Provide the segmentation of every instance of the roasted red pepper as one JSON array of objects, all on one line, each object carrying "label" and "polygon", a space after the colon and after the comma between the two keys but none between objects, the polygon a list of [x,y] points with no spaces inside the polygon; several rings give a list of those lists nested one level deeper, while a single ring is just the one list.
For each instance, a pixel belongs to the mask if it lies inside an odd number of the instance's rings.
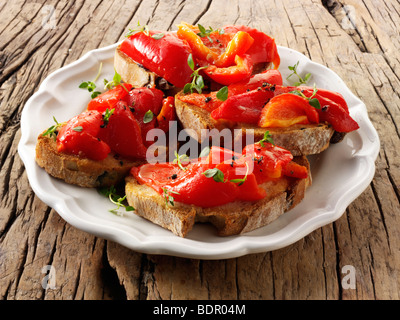
[{"label": "roasted red pepper", "polygon": [[123,158],[134,160],[137,159],[145,159],[147,149],[142,138],[141,126],[130,110],[126,102],[120,101],[115,105],[113,113],[107,122],[103,124],[98,136],[102,140],[107,143],[114,152]]},{"label": "roasted red pepper", "polygon": [[162,105],[167,101],[171,102],[172,96],[164,100],[163,91],[153,88],[134,88],[129,84],[124,83],[109,90],[90,101],[88,107],[89,111],[85,112],[69,121],[60,131],[57,142],[59,152],[71,153],[95,160],[102,160],[112,151],[123,158],[132,159],[145,159],[147,149],[153,142],[152,140],[146,141],[147,133],[152,129],[159,126],[166,126],[162,129],[168,131],[168,121],[174,119],[174,113],[164,110],[164,114],[160,116],[161,125],[156,118],[161,114]]},{"label": "roasted red pepper", "polygon": [[187,62],[191,49],[186,41],[181,40],[172,32],[151,31],[147,34],[144,32],[138,32],[128,37],[121,43],[120,50],[129,56],[136,62],[144,66],[144,67],[162,77],[177,87],[183,87],[186,83],[191,82],[191,77],[192,71],[188,65]]},{"label": "roasted red pepper", "polygon": [[[318,89],[314,96],[314,88],[306,87],[297,87],[277,85],[267,86],[245,93],[232,96],[217,108],[211,112],[211,116],[216,120],[220,119],[257,124],[261,116],[261,111],[268,102],[273,97],[299,90],[308,98],[317,98],[322,108],[314,110],[318,113],[319,118],[319,122],[327,122],[332,125],[333,129],[339,132],[350,132],[359,128],[358,124],[349,114],[346,103],[341,95],[331,91]],[[312,123],[316,122],[315,112],[311,112],[307,107],[307,115]],[[259,112],[259,116],[257,120],[257,112]],[[244,115],[240,118],[238,114]],[[326,97],[331,97],[334,101]],[[296,109],[296,104],[292,106]],[[294,114],[295,118],[299,114]],[[286,122],[288,126],[291,122]],[[285,106],[287,111],[288,105]]]},{"label": "roasted red pepper", "polygon": [[95,110],[93,111],[88,111],[78,115],[69,120],[66,125],[61,128],[57,136],[57,151],[61,153],[67,153],[79,156],[83,158],[87,158],[99,161],[105,159],[111,151],[110,147],[103,141],[97,138],[103,123],[103,116],[101,112]]},{"label": "roasted red pepper", "polygon": [[242,56],[236,55],[234,59],[235,64],[231,66],[225,67],[216,67],[214,64],[205,69],[204,71],[207,75],[209,77],[216,82],[224,85],[228,85],[242,80],[248,78],[252,74],[253,68],[253,64],[249,56],[245,55]]},{"label": "roasted red pepper", "polygon": [[254,64],[261,63],[271,62],[274,64],[274,68],[278,69],[280,62],[280,57],[278,53],[277,47],[274,39],[270,37],[266,34],[256,29],[245,26],[240,26],[236,25],[234,26],[226,26],[223,28],[225,32],[230,33],[234,33],[239,31],[243,31],[248,33],[254,40],[253,44],[246,53],[250,56]]},{"label": "roasted red pepper", "polygon": [[273,97],[274,93],[268,90],[254,90],[247,92],[243,93],[229,97],[226,101],[221,104],[221,106],[211,112],[211,117],[216,120],[221,119],[238,122],[253,124],[257,124],[260,118],[261,111],[268,100]]},{"label": "roasted red pepper", "polygon": [[173,101],[175,100],[173,96],[170,96],[163,99],[162,109],[161,110],[157,117],[158,128],[159,128],[165,132],[168,132],[170,127],[170,122],[176,120],[175,102]]},{"label": "roasted red pepper", "polygon": [[308,100],[300,96],[289,93],[274,96],[263,108],[258,123],[258,127],[288,127],[297,124],[319,123],[319,116],[316,108],[310,105]]},{"label": "roasted red pepper", "polygon": [[106,91],[90,101],[87,108],[89,110],[95,110],[103,112],[107,109],[111,110],[115,106],[118,101],[123,100],[127,97],[132,87],[133,86],[129,84],[125,83],[124,84],[118,85],[111,89]]},{"label": "roasted red pepper", "polygon": [[178,202],[204,207],[220,206],[237,200],[246,201],[256,201],[265,197],[267,192],[258,185],[267,181],[281,179],[287,172],[289,177],[307,178],[308,174],[307,168],[292,163],[293,156],[286,150],[268,143],[257,143],[244,148],[242,154],[218,147],[212,147],[208,156],[189,162],[181,167],[175,163],[146,164],[139,167],[132,168],[131,173],[140,183],[148,185],[165,198],[166,202],[171,202],[171,197]]},{"label": "roasted red pepper", "polygon": [[[222,33],[220,30],[214,30],[204,35],[199,32],[199,28],[187,24],[183,23],[178,26],[177,36],[187,41],[191,48],[196,62],[201,66],[208,66],[204,71],[207,76],[216,82],[224,85],[228,85],[245,79],[250,77],[253,70],[254,64],[273,62],[276,69],[279,65],[280,60],[274,40],[258,30],[241,26],[232,26],[224,28]],[[255,42],[252,35],[254,35],[259,43]]]},{"label": "roasted red pepper", "polygon": [[[228,97],[246,92],[252,90],[259,88],[265,88],[271,84],[282,85],[282,77],[279,71],[274,69],[269,69],[261,73],[256,74],[247,79],[228,85]],[[180,95],[177,98],[182,101],[190,104],[198,106],[210,112],[219,107],[224,102],[217,98],[217,92],[213,92],[202,94],[194,93],[190,94]]]},{"label": "roasted red pepper", "polygon": [[163,92],[155,88],[135,88],[130,91],[126,99],[127,105],[129,109],[140,125],[142,137],[144,143],[147,147],[154,142],[150,139],[148,142],[146,138],[149,131],[157,126],[157,116],[160,112],[162,107],[163,99]]},{"label": "roasted red pepper", "polygon": [[281,74],[278,70],[272,69],[268,69],[263,72],[255,74],[248,79],[232,84],[228,86],[229,94],[234,95],[260,88],[264,88],[270,84],[275,85],[282,85],[282,78]]}]

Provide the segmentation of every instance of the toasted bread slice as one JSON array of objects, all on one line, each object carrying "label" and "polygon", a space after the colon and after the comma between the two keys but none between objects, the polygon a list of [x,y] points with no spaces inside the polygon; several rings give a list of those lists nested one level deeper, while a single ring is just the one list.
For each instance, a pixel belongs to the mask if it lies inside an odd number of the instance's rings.
[{"label": "toasted bread slice", "polygon": [[262,128],[243,123],[220,120],[216,120],[211,117],[210,112],[200,107],[186,103],[177,98],[182,93],[178,93],[175,99],[175,106],[177,115],[184,129],[191,129],[192,136],[201,143],[208,139],[212,138],[212,135],[202,135],[202,131],[207,132],[214,129],[220,131],[227,128],[231,131],[234,143],[239,142],[244,145],[246,140],[256,142],[262,139],[266,131],[269,131],[275,144],[288,150],[295,156],[317,154],[328,148],[331,139],[335,131],[329,124],[294,125],[289,128]]},{"label": "toasted bread slice", "polygon": [[133,59],[120,50],[120,45],[116,49],[114,56],[114,67],[117,73],[121,74],[121,79],[125,82],[130,84],[134,87],[155,87],[161,90],[168,91],[173,94],[177,93],[181,88],[176,88],[170,83],[166,80],[155,73],[147,69],[142,65],[133,60]]},{"label": "toasted bread slice", "polygon": [[57,143],[53,138],[40,134],[36,146],[36,161],[40,167],[44,168],[50,175],[56,178],[64,180],[65,182],[83,187],[101,187],[114,185],[124,180],[130,169],[134,166],[143,164],[143,161],[129,161],[118,157],[114,154],[109,154],[107,158],[100,161],[96,161],[70,154],[59,153],[57,150]]},{"label": "toasted bread slice", "polygon": [[308,178],[304,179],[297,179],[284,177],[276,181],[270,181],[261,185],[267,192],[267,196],[263,199],[255,202],[237,201],[222,206],[207,208],[203,208],[175,202],[173,206],[167,204],[164,198],[150,187],[146,185],[139,184],[134,177],[130,176],[126,177],[126,183],[125,190],[128,203],[135,208],[135,213],[144,218],[171,231],[176,235],[184,238],[192,228],[196,222],[209,222],[216,227],[218,235],[223,236],[237,235],[251,231],[268,224],[275,220],[284,213],[296,206],[304,197],[307,187],[311,185],[311,176],[308,160],[304,157],[297,157],[295,161],[308,168],[309,174]]}]

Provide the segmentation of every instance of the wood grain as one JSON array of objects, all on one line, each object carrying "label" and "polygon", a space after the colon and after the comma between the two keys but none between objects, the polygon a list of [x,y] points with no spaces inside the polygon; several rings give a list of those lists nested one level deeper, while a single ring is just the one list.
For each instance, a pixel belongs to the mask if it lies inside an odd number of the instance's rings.
[{"label": "wood grain", "polygon": [[[224,1],[208,0],[174,1],[170,0],[82,1],[26,1],[0,2],[0,287],[0,297],[5,300],[38,299],[58,300],[65,299],[256,299],[326,299],[330,300],[399,299],[400,293],[400,93],[400,2],[393,0],[312,0],[289,1],[233,0]],[[381,138],[381,148],[376,164],[376,174],[371,184],[348,208],[340,219],[315,231],[303,239],[283,249],[231,259],[210,261],[141,254],[73,228],[37,198],[30,187],[23,164],[17,153],[17,147],[20,137],[20,115],[25,103],[50,73],[76,60],[87,52],[119,41],[139,21],[155,29],[176,29],[176,24],[182,21],[206,25],[245,24],[255,27],[273,36],[279,45],[291,47],[337,72],[354,93],[366,103],[370,118]],[[342,268],[351,265],[356,270],[356,289],[346,289],[342,284],[345,274]],[[55,288],[43,288],[42,282],[46,274],[41,271],[46,266],[53,266],[55,271]]]}]

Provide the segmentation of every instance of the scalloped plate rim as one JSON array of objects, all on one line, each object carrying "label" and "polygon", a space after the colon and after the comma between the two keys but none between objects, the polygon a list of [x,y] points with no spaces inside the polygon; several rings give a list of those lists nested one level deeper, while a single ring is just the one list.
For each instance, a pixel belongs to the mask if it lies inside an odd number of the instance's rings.
[{"label": "scalloped plate rim", "polygon": [[[346,94],[357,102],[357,114],[363,121],[360,127],[369,135],[369,149],[362,148],[354,157],[366,160],[367,174],[348,190],[339,197],[330,210],[319,212],[310,219],[298,223],[296,227],[292,229],[290,234],[280,234],[278,229],[278,237],[265,242],[266,236],[251,236],[251,233],[242,235],[227,237],[217,243],[210,243],[184,238],[180,238],[172,234],[152,236],[132,233],[125,228],[119,228],[113,225],[103,225],[101,219],[95,223],[84,219],[84,214],[80,216],[68,210],[68,205],[75,204],[75,199],[65,194],[64,200],[49,194],[39,180],[35,178],[37,174],[47,175],[44,170],[38,167],[32,156],[34,152],[31,140],[36,138],[30,130],[28,113],[31,108],[35,108],[35,102],[43,95],[51,95],[48,90],[54,77],[65,74],[70,70],[89,59],[97,58],[101,55],[112,54],[118,43],[112,45],[87,52],[79,59],[53,72],[43,81],[38,90],[27,102],[22,112],[21,119],[21,137],[18,147],[18,152],[25,166],[30,184],[36,195],[45,203],[56,210],[61,217],[76,228],[97,236],[117,242],[133,250],[150,254],[164,254],[188,258],[209,259],[220,259],[233,258],[253,253],[267,252],[285,247],[299,240],[318,228],[333,222],[342,216],[348,206],[352,202],[367,188],[375,173],[375,161],[379,152],[380,144],[378,135],[369,118],[365,104],[355,96],[336,73],[327,67],[312,61],[301,53],[289,48],[278,46],[281,57],[281,62],[285,60],[287,54],[294,55],[298,59],[322,70],[327,73],[346,90]],[[161,228],[148,222],[150,228]],[[50,176],[46,179],[56,180]],[[354,110],[350,105],[350,113]],[[363,136],[363,143],[367,138]]]}]

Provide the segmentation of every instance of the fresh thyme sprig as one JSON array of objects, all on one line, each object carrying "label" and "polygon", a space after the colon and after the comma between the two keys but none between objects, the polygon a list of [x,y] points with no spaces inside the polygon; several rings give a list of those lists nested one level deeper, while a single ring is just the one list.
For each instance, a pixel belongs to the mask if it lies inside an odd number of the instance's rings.
[{"label": "fresh thyme sprig", "polygon": [[317,98],[313,98],[316,94],[318,90],[316,87],[316,84],[314,84],[314,88],[313,93],[310,97],[305,96],[304,93],[299,90],[290,91],[289,93],[297,95],[302,97],[308,100],[309,104],[313,107],[317,109],[321,109],[321,106],[319,101]]},{"label": "fresh thyme sprig", "polygon": [[114,69],[115,73],[114,72],[113,80],[109,81],[106,79],[103,80],[105,87],[103,88],[107,89],[111,89],[116,86],[119,85],[121,85],[125,90],[125,91],[129,92],[129,91],[122,82],[122,79],[120,74]]},{"label": "fresh thyme sprig", "polygon": [[244,178],[235,179],[231,179],[230,182],[237,183],[239,183],[238,186],[241,186],[247,179],[249,171],[249,167],[247,163],[248,162],[245,162],[246,168],[246,172]]},{"label": "fresh thyme sprig", "polygon": [[117,208],[108,210],[111,212],[118,215],[119,213],[119,209],[124,207],[125,211],[134,211],[135,209],[134,207],[129,205],[125,205],[124,202],[126,199],[126,195],[122,197],[118,195],[115,186],[109,186],[111,187],[107,187],[99,188],[98,190],[101,194],[109,198],[110,201],[117,206]]},{"label": "fresh thyme sprig", "polygon": [[176,150],[174,153],[176,158],[173,161],[173,163],[178,165],[181,170],[186,170],[186,168],[184,166],[183,168],[182,161],[186,162],[191,160],[189,158],[186,154],[181,155],[180,156]]},{"label": "fresh thyme sprig", "polygon": [[184,87],[183,92],[186,93],[190,92],[191,94],[195,89],[200,95],[202,92],[203,87],[204,89],[204,81],[203,76],[199,74],[199,71],[208,67],[209,66],[201,67],[195,70],[195,66],[192,54],[189,54],[187,62],[189,66],[193,71],[192,75],[190,76],[193,78],[191,83],[187,83]]},{"label": "fresh thyme sprig", "polygon": [[138,21],[137,26],[137,28],[133,29],[128,29],[128,33],[124,36],[127,37],[128,37],[139,32],[142,32],[148,36],[149,36],[149,29],[147,25],[142,26],[140,25],[140,21]]},{"label": "fresh thyme sprig", "polygon": [[265,142],[271,143],[272,145],[276,145],[275,144],[269,131],[266,131],[264,134],[264,135],[263,139],[259,141],[259,142],[263,148],[265,146],[264,143]]},{"label": "fresh thyme sprig", "polygon": [[[147,25],[141,26],[139,21],[138,20],[137,28],[133,29],[128,29],[128,33],[125,36],[125,37],[129,37],[134,34],[141,32],[143,32],[145,35],[150,36],[150,32],[148,27]],[[164,33],[157,33],[152,35],[151,36],[151,37],[157,40],[158,40],[164,37]]]},{"label": "fresh thyme sprig", "polygon": [[201,37],[207,37],[212,44],[213,42],[213,41],[210,36],[210,34],[214,32],[218,32],[220,34],[224,34],[225,31],[222,29],[220,29],[214,30],[210,25],[209,29],[207,29],[203,26],[201,24],[197,24],[200,32],[196,34]]},{"label": "fresh thyme sprig", "polygon": [[114,113],[115,109],[116,108],[111,109],[111,110],[107,108],[103,115],[102,114],[103,121],[103,125],[102,123],[101,127],[104,128],[108,125],[111,115]]},{"label": "fresh thyme sprig", "polygon": [[96,85],[95,83],[98,79],[101,73],[102,69],[102,64],[101,62],[96,77],[91,81],[82,82],[79,86],[79,88],[83,89],[87,89],[90,94],[91,92],[91,98],[93,99],[102,93],[99,91],[95,91],[96,87]]},{"label": "fresh thyme sprig", "polygon": [[292,73],[286,78],[287,80],[294,75],[295,75],[298,77],[298,81],[294,83],[295,86],[299,86],[303,84],[307,84],[307,83],[311,76],[311,73],[307,73],[303,78],[298,74],[297,70],[298,64],[299,66],[299,61],[297,61],[297,63],[292,66],[288,66],[288,69],[292,71]]},{"label": "fresh thyme sprig", "polygon": [[53,115],[53,119],[56,124],[48,128],[42,135],[42,136],[46,136],[48,135],[55,140],[56,140],[58,132],[58,130],[63,124],[64,123],[59,123]]},{"label": "fresh thyme sprig", "polygon": [[174,191],[163,188],[163,195],[166,205],[171,204],[169,205],[174,206],[174,202],[175,200],[173,196],[170,194],[175,194],[179,195],[179,193]]}]

